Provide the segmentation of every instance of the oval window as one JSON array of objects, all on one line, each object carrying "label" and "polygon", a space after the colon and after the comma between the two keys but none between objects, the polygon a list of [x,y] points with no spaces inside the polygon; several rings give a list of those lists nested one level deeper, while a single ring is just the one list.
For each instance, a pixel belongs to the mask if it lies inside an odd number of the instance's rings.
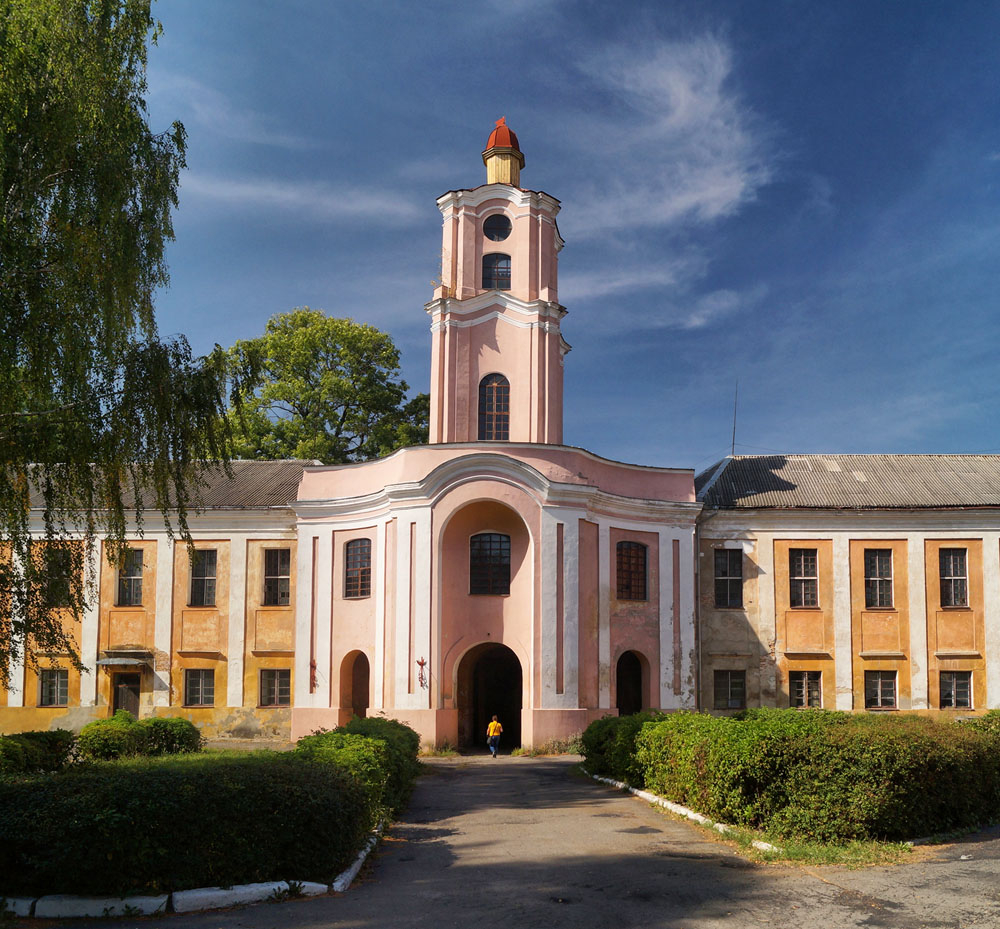
[{"label": "oval window", "polygon": [[483,230],[486,237],[493,241],[503,241],[509,236],[512,228],[510,220],[505,216],[501,214],[494,214],[486,218],[483,225]]}]

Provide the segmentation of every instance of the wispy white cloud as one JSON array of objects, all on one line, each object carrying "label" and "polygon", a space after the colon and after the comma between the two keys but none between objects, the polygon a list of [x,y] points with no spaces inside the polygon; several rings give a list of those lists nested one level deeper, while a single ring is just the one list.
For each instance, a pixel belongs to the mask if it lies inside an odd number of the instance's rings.
[{"label": "wispy white cloud", "polygon": [[560,287],[560,300],[567,302],[581,303],[590,300],[655,288],[675,287],[682,280],[692,275],[691,261],[683,258],[678,258],[669,261],[665,260],[654,265],[623,267],[620,263],[611,270],[599,269],[574,272],[564,277]]},{"label": "wispy white cloud", "polygon": [[662,41],[641,46],[622,44],[582,57],[581,78],[592,86],[596,95],[612,99],[615,105],[580,116],[580,124],[565,134],[577,146],[576,158],[590,158],[590,176],[601,180],[574,192],[562,220],[567,232],[577,237],[606,235],[609,231],[645,227],[682,227],[688,224],[703,224],[730,215],[755,197],[758,190],[771,179],[774,170],[766,130],[732,87],[732,54],[728,45],[713,35],[686,41]]},{"label": "wispy white cloud", "polygon": [[204,130],[235,141],[273,146],[288,149],[304,149],[313,147],[314,142],[305,136],[286,131],[276,125],[271,117],[251,109],[238,107],[223,93],[193,78],[161,69],[152,71],[150,81],[151,94],[166,100],[174,110],[179,108],[181,121],[195,123]]},{"label": "wispy white cloud", "polygon": [[363,218],[367,224],[406,225],[423,216],[425,212],[397,189],[379,190],[365,186],[351,187],[336,187],[322,182],[302,181],[289,181],[265,177],[221,177],[189,173],[182,179],[182,195],[223,202],[246,210],[292,212],[309,219],[332,222]]}]

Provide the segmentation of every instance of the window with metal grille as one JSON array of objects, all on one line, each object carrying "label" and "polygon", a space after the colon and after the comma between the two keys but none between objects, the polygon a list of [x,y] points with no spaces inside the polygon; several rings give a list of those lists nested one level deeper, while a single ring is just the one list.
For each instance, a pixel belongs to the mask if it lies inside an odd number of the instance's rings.
[{"label": "window with metal grille", "polygon": [[641,543],[630,541],[617,542],[616,556],[617,598],[621,600],[647,600],[647,546]]},{"label": "window with metal grille", "polygon": [[971,671],[950,671],[948,672],[940,672],[940,708],[972,708]]},{"label": "window with metal grille", "polygon": [[715,670],[714,675],[714,708],[723,710],[732,709],[744,709],[746,704],[746,672],[742,670]]},{"label": "window with metal grille", "polygon": [[865,590],[865,608],[892,607],[893,603],[893,576],[892,549],[864,549]]},{"label": "window with metal grille", "polygon": [[939,553],[940,569],[941,607],[968,607],[968,597],[967,550],[963,548],[942,548]]},{"label": "window with metal grille", "polygon": [[742,608],[743,601],[742,549],[716,549],[714,558],[715,564],[715,606],[722,608]]},{"label": "window with metal grille", "polygon": [[498,253],[490,253],[483,256],[482,265],[482,286],[484,290],[509,290],[511,283],[511,259],[509,255]]},{"label": "window with metal grille", "polygon": [[502,214],[492,214],[484,220],[483,227],[483,231],[486,238],[492,241],[503,241],[509,237],[512,229],[512,225],[510,219],[506,216]]},{"label": "window with metal grille", "polygon": [[790,671],[789,678],[790,707],[821,707],[822,703],[821,696],[821,671]]},{"label": "window with metal grille", "polygon": [[125,552],[124,561],[118,572],[117,606],[141,606],[142,600],[143,553],[141,549],[128,548]]},{"label": "window with metal grille", "polygon": [[489,374],[481,380],[479,387],[478,437],[482,440],[509,441],[510,397],[510,386],[507,378],[499,374]]},{"label": "window with metal grille", "polygon": [[371,593],[371,539],[364,538],[348,541],[345,546],[345,565],[344,598],[362,598],[369,597]]},{"label": "window with metal grille", "polygon": [[481,533],[470,537],[470,595],[505,595],[510,593],[510,569],[511,559],[510,536],[498,533]]},{"label": "window with metal grille", "polygon": [[195,607],[216,606],[217,551],[213,549],[199,549],[194,552],[194,556],[191,566],[191,580],[190,605]]},{"label": "window with metal grille", "polygon": [[896,671],[879,671],[865,671],[865,708],[896,708]]},{"label": "window with metal grille", "polygon": [[266,549],[264,553],[264,579],[263,606],[287,606],[290,602],[290,548]]},{"label": "window with metal grille", "polygon": [[186,669],[184,675],[185,696],[184,701],[185,706],[214,706],[214,669]]},{"label": "window with metal grille", "polygon": [[260,672],[260,706],[289,706],[291,702],[291,673],[290,669],[265,669]]},{"label": "window with metal grille", "polygon": [[818,607],[818,558],[816,549],[801,549],[795,548],[789,550],[790,607]]},{"label": "window with metal grille", "polygon": [[39,706],[68,706],[68,669],[42,669],[39,673]]}]

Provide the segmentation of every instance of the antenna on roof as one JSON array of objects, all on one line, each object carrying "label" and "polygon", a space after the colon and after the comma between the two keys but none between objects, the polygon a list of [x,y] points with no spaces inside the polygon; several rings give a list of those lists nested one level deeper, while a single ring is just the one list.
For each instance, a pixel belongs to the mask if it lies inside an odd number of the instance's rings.
[{"label": "antenna on roof", "polygon": [[734,403],[733,426],[732,435],[731,456],[735,457],[735,444],[736,428],[737,414],[738,392],[738,378],[735,387]]}]

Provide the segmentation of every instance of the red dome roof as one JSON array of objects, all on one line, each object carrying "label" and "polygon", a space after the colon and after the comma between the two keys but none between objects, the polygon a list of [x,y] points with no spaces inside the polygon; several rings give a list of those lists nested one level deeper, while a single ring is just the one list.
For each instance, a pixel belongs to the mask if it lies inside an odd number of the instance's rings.
[{"label": "red dome roof", "polygon": [[505,117],[503,116],[496,122],[496,126],[490,135],[487,143],[486,150],[496,147],[509,147],[520,152],[517,136],[506,124]]}]

